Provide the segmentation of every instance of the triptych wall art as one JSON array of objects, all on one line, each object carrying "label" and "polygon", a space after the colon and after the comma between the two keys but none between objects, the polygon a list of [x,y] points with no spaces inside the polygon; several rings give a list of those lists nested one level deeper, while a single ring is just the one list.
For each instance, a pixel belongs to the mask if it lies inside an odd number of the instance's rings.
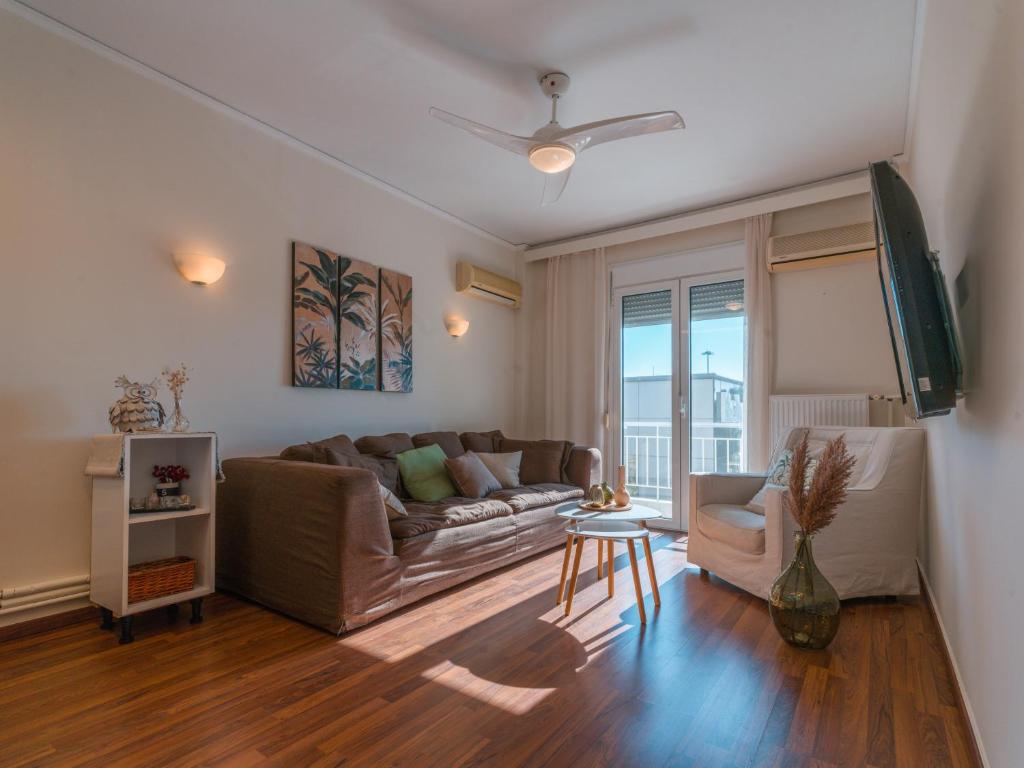
[{"label": "triptych wall art", "polygon": [[412,340],[412,278],[406,275],[303,243],[293,242],[293,386],[411,393],[413,373]]}]

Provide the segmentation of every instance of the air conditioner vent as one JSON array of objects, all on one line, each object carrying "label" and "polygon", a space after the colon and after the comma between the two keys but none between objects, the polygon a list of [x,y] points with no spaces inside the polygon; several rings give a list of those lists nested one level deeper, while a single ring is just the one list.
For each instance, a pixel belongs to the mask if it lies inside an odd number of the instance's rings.
[{"label": "air conditioner vent", "polygon": [[522,293],[520,284],[514,280],[480,268],[466,262],[458,262],[456,273],[456,287],[457,291],[515,308],[519,307]]},{"label": "air conditioner vent", "polygon": [[[846,226],[797,234],[772,237],[769,242],[768,267],[770,271],[779,271],[783,266],[792,269],[831,265],[869,259],[873,254],[875,246],[873,225],[870,221]],[[806,262],[797,267],[796,262]],[[841,256],[845,258],[827,258]]]}]

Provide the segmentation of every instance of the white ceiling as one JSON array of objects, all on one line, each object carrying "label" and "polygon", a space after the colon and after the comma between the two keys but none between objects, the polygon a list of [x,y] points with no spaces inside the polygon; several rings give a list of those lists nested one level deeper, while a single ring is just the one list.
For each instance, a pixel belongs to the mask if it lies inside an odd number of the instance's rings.
[{"label": "white ceiling", "polygon": [[[25,0],[29,6],[440,209],[512,243],[535,244],[690,210],[848,172],[903,151],[915,22],[915,0],[775,0],[771,2],[567,0]],[[433,105],[509,132],[528,135],[548,120],[549,105],[536,86],[536,76],[552,69],[569,72],[573,83],[558,112],[564,126],[626,114],[675,109],[686,119],[687,129],[603,145],[581,155],[562,200],[543,209],[539,204],[544,178],[525,161],[427,116]]]}]

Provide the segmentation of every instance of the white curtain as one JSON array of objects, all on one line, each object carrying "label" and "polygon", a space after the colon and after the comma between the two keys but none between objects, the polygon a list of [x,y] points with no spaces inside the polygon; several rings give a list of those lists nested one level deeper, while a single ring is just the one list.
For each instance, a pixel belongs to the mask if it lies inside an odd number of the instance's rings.
[{"label": "white curtain", "polygon": [[608,463],[608,431],[605,426],[609,390],[608,347],[609,274],[604,248],[556,257],[527,265],[527,290],[532,289],[525,343],[526,413],[522,422],[531,437],[572,440],[575,444],[598,448]]},{"label": "white curtain", "polygon": [[744,292],[747,346],[745,379],[746,383],[746,435],[748,471],[757,472],[765,470],[770,452],[768,403],[773,384],[774,374],[771,284],[766,259],[773,215],[768,213],[746,218],[745,223],[745,246],[746,254]]}]

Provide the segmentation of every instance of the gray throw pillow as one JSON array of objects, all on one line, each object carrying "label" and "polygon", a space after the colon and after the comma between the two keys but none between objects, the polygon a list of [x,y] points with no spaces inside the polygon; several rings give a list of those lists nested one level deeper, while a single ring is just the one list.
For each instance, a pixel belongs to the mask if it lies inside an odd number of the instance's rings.
[{"label": "gray throw pillow", "polygon": [[521,487],[519,470],[523,454],[522,450],[506,453],[474,453],[497,480],[504,489]]},{"label": "gray throw pillow", "polygon": [[461,456],[445,459],[444,463],[450,477],[460,495],[467,498],[482,498],[490,493],[501,489],[501,484],[476,453],[470,451]]},{"label": "gray throw pillow", "polygon": [[391,491],[383,485],[379,483],[379,487],[381,498],[386,510],[387,516],[389,521],[409,516],[401,500]]}]

